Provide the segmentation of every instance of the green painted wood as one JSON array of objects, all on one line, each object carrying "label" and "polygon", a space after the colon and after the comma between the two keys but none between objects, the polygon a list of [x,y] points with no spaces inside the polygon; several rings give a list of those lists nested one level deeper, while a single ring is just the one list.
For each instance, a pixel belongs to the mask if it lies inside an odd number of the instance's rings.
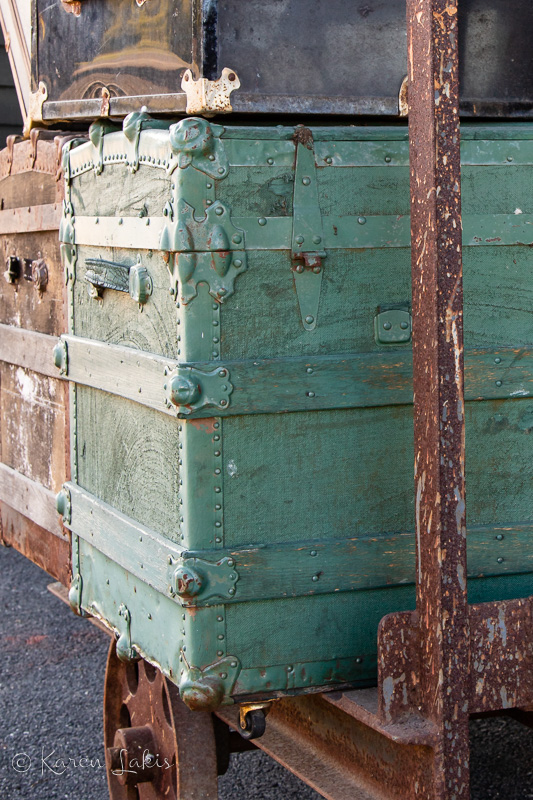
[{"label": "green painted wood", "polygon": [[77,481],[79,485],[142,524],[156,529],[171,540],[179,541],[179,512],[176,501],[179,492],[180,466],[179,442],[175,433],[176,421],[153,410],[107,393],[87,387],[76,386],[76,445]]},{"label": "green painted wood", "polygon": [[[384,141],[319,141],[315,149],[317,166],[336,168],[337,167],[383,167],[387,165],[386,169],[409,166],[408,140],[396,141],[388,139]],[[516,139],[499,141],[471,140],[463,135],[461,150],[461,165],[481,167],[488,165],[500,165],[508,167],[510,163],[517,165],[533,165],[533,142],[529,140],[521,141]]]},{"label": "green painted wood", "polygon": [[[182,411],[169,403],[166,390],[172,372],[181,366],[185,375],[188,367],[193,367],[202,388],[202,374],[207,378],[213,371],[213,362],[182,362],[131,348],[64,334],[61,338],[68,348],[68,380],[122,397],[171,416],[198,418],[219,417],[247,414],[280,413],[291,411],[314,411],[327,409],[401,405],[412,403],[412,352],[393,346],[374,354],[355,354],[246,361],[242,362],[224,361],[223,366],[233,387],[227,408],[207,406],[191,413],[184,407]],[[465,351],[465,397],[466,401],[530,396],[533,392],[533,353],[532,349],[503,347],[489,350]],[[204,388],[211,385],[204,379]]]},{"label": "green painted wood", "polygon": [[[172,570],[168,562],[169,558],[177,560],[183,555],[184,549],[153,530],[139,523],[75,484],[68,481],[63,488],[69,493],[71,506],[71,518],[65,524],[72,532],[120,565],[128,572],[146,583],[160,593],[167,595]],[[111,530],[113,535],[108,535]]]},{"label": "green painted wood", "polygon": [[[415,571],[415,546],[414,533],[383,534],[374,536],[360,535],[338,540],[333,530],[327,539],[314,539],[312,530],[309,540],[292,543],[274,541],[258,546],[252,543],[242,548],[193,551],[174,544],[156,532],[138,523],[74,484],[66,483],[65,490],[69,492],[71,507],[70,530],[134,576],[167,596],[176,564],[181,559],[196,559],[213,564],[225,558],[233,559],[238,577],[235,595],[226,598],[226,604],[381,588],[413,583]],[[530,547],[533,523],[468,527],[468,577],[533,573],[533,554]],[[208,594],[204,599],[201,593],[187,602],[190,608],[218,604]]]},{"label": "green painted wood", "polygon": [[[323,218],[324,232],[323,246],[327,250],[340,250],[370,248],[408,248],[410,241],[410,216],[395,215],[365,216],[362,211],[358,216],[330,216]],[[147,218],[142,224],[134,217],[76,217],[74,244],[108,248],[159,249],[161,237],[165,222],[163,217]],[[499,245],[529,245],[533,243],[533,214],[525,214],[517,205],[517,211],[510,214],[463,215],[464,225],[463,239],[465,247]],[[236,216],[233,220],[234,225],[244,231],[247,250],[280,250],[291,249],[292,221],[289,217],[261,217],[255,218]]]}]

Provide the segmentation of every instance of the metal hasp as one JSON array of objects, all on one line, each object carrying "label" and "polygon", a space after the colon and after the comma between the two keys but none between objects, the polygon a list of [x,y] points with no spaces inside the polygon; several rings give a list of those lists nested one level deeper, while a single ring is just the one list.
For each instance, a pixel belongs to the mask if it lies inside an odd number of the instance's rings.
[{"label": "metal hasp", "polygon": [[315,166],[315,156],[312,132],[304,126],[299,126],[295,132],[296,156],[294,182],[294,200],[292,242],[293,276],[304,330],[312,331],[316,327],[319,308],[323,269],[323,260],[326,256],[323,241],[323,227],[318,195],[318,184]]}]

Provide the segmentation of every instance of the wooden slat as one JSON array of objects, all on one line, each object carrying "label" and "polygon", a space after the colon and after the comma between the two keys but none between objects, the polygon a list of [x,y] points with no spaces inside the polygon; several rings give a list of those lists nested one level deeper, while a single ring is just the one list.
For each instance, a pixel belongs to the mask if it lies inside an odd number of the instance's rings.
[{"label": "wooden slat", "polygon": [[23,234],[31,232],[39,232],[59,229],[59,225],[62,211],[62,203],[49,204],[0,210],[0,234]]},{"label": "wooden slat", "polygon": [[53,349],[59,339],[53,336],[7,325],[0,324],[0,360],[28,369],[49,377],[60,378],[59,371],[55,366],[53,360]]},{"label": "wooden slat", "polygon": [[[213,564],[226,557],[233,559],[239,577],[235,596],[225,598],[226,603],[241,602],[370,589],[415,583],[415,533],[393,533],[336,539],[317,538],[297,543],[274,542],[268,546],[251,544],[244,548],[207,551],[189,551],[158,533],[143,526],[73,483],[68,483],[72,507],[71,531],[94,547],[127,571],[165,595],[174,567],[168,565],[169,556],[175,561],[181,557],[201,559]],[[529,546],[533,529],[533,523],[473,527],[468,530],[468,578],[494,575],[527,573],[533,571],[533,555]],[[200,594],[191,605],[201,606],[212,601],[209,596],[205,602]]]},{"label": "wooden slat", "polygon": [[38,525],[62,539],[66,539],[60,519],[55,507],[55,494],[40,484],[28,478],[0,462],[0,500],[30,519]]},{"label": "wooden slat", "polygon": [[[216,365],[228,369],[228,379],[234,388],[226,408],[210,405],[188,414],[181,408],[185,419],[263,413],[279,413],[290,411],[399,405],[412,403],[412,361],[410,349],[393,350],[387,352],[221,362]],[[64,335],[68,350],[68,377],[71,381],[118,395],[174,417],[178,409],[166,406],[165,371],[188,366],[172,359],[126,347],[68,335]],[[465,392],[466,400],[501,399],[530,396],[533,392],[533,353],[530,348],[501,348],[466,351]],[[213,362],[200,362],[190,365],[208,374],[213,371]],[[208,392],[213,383],[206,377],[204,390]]]}]

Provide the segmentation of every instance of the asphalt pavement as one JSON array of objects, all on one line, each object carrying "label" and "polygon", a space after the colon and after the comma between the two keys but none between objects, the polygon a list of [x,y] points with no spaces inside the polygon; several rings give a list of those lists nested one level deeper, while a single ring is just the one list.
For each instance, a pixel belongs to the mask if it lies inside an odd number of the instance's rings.
[{"label": "asphalt pavement", "polygon": [[[2,657],[0,671],[0,800],[108,800],[102,740],[102,709],[105,666],[109,637],[86,620],[77,617],[46,588],[52,579],[13,550],[0,547],[0,637]],[[528,800],[533,797],[533,731],[508,718],[500,717],[472,722],[471,729],[472,769],[472,800]],[[233,756],[229,770],[219,781],[219,800],[317,800],[320,796],[262,752]]]}]

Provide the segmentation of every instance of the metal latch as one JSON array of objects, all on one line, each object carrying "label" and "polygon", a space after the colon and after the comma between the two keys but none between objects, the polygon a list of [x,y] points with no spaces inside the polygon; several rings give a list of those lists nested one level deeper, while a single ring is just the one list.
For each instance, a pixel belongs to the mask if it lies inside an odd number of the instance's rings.
[{"label": "metal latch", "polygon": [[33,281],[32,269],[33,260],[12,255],[7,257],[6,262],[6,269],[4,273],[4,278],[8,283],[13,284],[22,278],[29,281]]}]

